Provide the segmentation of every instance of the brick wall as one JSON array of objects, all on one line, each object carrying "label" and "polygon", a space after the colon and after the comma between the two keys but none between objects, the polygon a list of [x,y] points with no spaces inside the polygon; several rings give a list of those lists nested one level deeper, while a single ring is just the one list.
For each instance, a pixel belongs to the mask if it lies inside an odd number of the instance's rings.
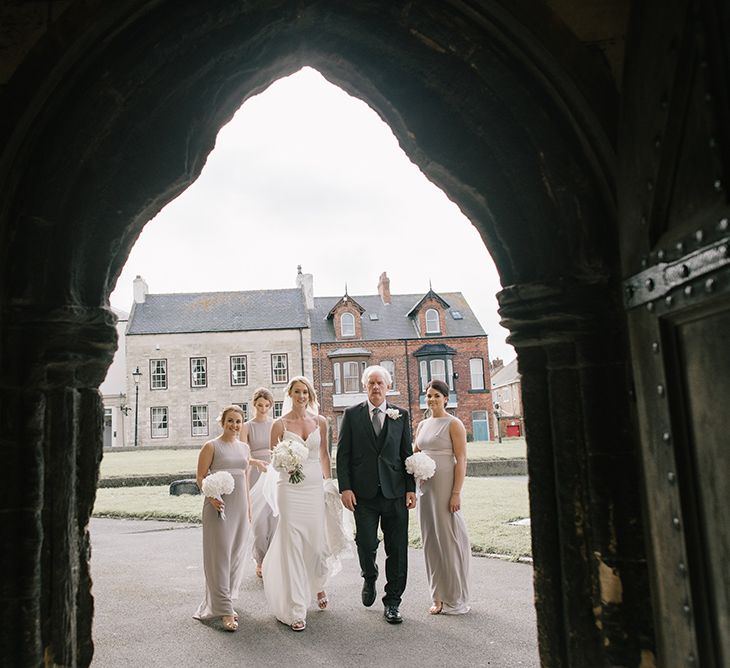
[{"label": "brick wall", "polygon": [[[328,357],[328,353],[345,348],[364,348],[371,352],[370,357],[359,358],[368,365],[379,364],[385,360],[392,360],[395,366],[393,391],[388,396],[389,402],[410,410],[413,430],[423,417],[423,412],[419,406],[420,384],[418,359],[412,353],[427,342],[433,342],[437,337],[425,339],[373,341],[340,341],[312,345],[313,371],[313,380],[320,398],[321,411],[326,416],[334,419],[343,412],[344,407],[334,405],[333,359]],[[461,419],[468,433],[473,434],[472,411],[486,410],[490,431],[493,423],[492,399],[488,389],[491,385],[489,366],[488,341],[486,336],[476,337],[450,338],[441,336],[437,340],[457,350],[453,358],[454,372],[457,377],[454,382],[458,405],[451,412]],[[484,391],[471,391],[470,358],[479,358],[483,359],[484,379]],[[366,398],[364,393],[352,397],[362,401]],[[335,419],[334,437],[337,432]]]}]

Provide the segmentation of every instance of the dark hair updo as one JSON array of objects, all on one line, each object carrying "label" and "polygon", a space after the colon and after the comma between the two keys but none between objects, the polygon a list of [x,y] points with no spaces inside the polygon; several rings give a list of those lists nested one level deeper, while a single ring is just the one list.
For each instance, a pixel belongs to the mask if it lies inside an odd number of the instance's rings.
[{"label": "dark hair updo", "polygon": [[448,404],[449,392],[449,387],[444,381],[436,379],[429,382],[426,388],[427,391],[430,387],[431,388],[437,391],[445,397]]}]

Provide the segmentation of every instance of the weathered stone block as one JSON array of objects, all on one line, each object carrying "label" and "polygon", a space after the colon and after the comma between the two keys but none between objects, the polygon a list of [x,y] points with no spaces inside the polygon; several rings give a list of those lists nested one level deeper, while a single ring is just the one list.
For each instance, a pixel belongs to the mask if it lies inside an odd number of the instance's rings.
[{"label": "weathered stone block", "polygon": [[175,481],[170,484],[170,494],[177,496],[185,494],[198,495],[200,492],[195,479],[184,479]]}]

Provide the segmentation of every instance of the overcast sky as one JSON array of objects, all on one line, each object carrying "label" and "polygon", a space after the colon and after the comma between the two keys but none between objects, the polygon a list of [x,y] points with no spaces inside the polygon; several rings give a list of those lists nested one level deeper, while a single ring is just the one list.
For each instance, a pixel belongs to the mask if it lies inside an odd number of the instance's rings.
[{"label": "overcast sky", "polygon": [[430,281],[435,292],[462,291],[489,337],[490,356],[509,361],[516,355],[505,339],[507,333],[499,324],[495,294],[501,289],[496,269],[478,233],[458,208],[408,160],[388,126],[364,103],[348,95],[308,68],[273,84],[261,94],[248,100],[219,134],[215,148],[198,180],[147,224],[130,255],[110,300],[114,307],[129,312],[132,302],[132,280],[139,274],[148,282],[150,293],[224,291],[294,287],[298,264],[314,277],[314,296],[342,296],[346,285],[350,296],[376,294],[378,277],[386,270],[393,294],[426,293]]}]

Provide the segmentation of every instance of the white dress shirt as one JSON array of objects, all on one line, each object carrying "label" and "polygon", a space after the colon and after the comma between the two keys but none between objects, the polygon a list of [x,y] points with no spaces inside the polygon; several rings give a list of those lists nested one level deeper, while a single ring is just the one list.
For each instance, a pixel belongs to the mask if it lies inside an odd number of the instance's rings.
[{"label": "white dress shirt", "polygon": [[387,408],[387,401],[385,401],[379,406],[375,406],[368,400],[367,400],[370,418],[372,422],[373,415],[373,411],[376,407],[380,409],[380,413],[378,414],[378,418],[380,423],[381,431],[383,426],[386,413],[385,412]]}]

